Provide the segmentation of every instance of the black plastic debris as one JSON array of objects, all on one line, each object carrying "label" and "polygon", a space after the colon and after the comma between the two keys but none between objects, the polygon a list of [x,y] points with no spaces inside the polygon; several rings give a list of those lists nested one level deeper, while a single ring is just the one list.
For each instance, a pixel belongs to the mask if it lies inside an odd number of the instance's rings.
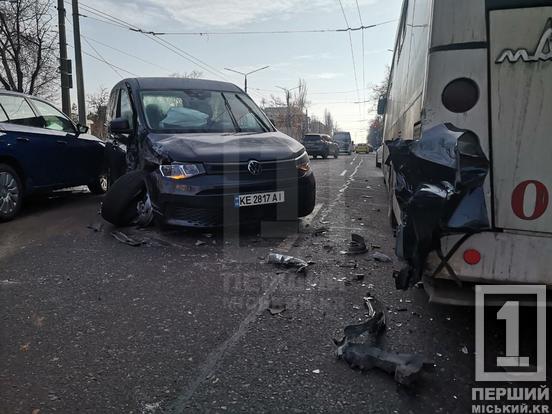
[{"label": "black plastic debris", "polygon": [[[482,149],[478,138],[474,133],[456,128],[449,124],[442,124],[424,132],[420,140],[405,140],[399,139],[385,142],[390,152],[386,164],[391,166],[395,172],[395,195],[401,210],[402,222],[397,231],[396,254],[408,264],[404,269],[394,274],[397,289],[406,289],[420,281],[422,273],[428,254],[432,251],[440,251],[440,239],[444,234],[459,233],[472,234],[489,228],[488,213],[483,190],[483,185],[489,171],[489,162]],[[452,270],[450,266],[444,266],[450,274]]]},{"label": "black plastic debris", "polygon": [[343,254],[354,255],[363,254],[367,252],[368,251],[365,240],[361,235],[356,234],[352,233],[354,234],[351,234],[351,240],[349,243],[348,250],[341,253]]},{"label": "black plastic debris", "polygon": [[378,347],[366,344],[352,343],[345,341],[345,343],[339,347],[337,353],[338,357],[347,362],[351,368],[357,368],[361,370],[370,370],[374,368],[380,369],[394,376],[395,381],[400,384],[408,386],[418,379],[420,374],[424,368],[430,368],[433,364],[430,362],[426,362],[422,356],[414,354],[388,352]]},{"label": "black plastic debris", "polygon": [[367,321],[361,324],[349,325],[344,328],[344,332],[345,340],[350,340],[355,338],[365,333],[374,334],[376,337],[381,334],[385,331],[386,324],[386,320],[385,315],[382,311],[378,311]]},{"label": "black plastic debris", "polygon": [[94,223],[87,225],[87,228],[94,231],[95,232],[101,232],[103,228],[103,223],[99,222],[95,223]]},{"label": "black plastic debris", "polygon": [[268,256],[268,263],[279,265],[286,267],[292,267],[296,268],[296,272],[299,273],[304,272],[309,265],[310,264],[301,259],[290,256],[280,254],[276,253],[270,253]]},{"label": "black plastic debris", "polygon": [[286,309],[286,304],[280,301],[276,300],[271,300],[267,309],[272,316],[278,315],[285,311]]},{"label": "black plastic debris", "polygon": [[121,243],[126,244],[133,247],[137,247],[146,244],[146,240],[139,240],[131,237],[124,233],[120,231],[112,231],[111,236]]}]

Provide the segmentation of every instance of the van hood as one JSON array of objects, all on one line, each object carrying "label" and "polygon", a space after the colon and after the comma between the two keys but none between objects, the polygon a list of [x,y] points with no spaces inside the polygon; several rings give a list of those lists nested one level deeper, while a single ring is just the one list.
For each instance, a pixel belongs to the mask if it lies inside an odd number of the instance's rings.
[{"label": "van hood", "polygon": [[200,134],[149,134],[148,137],[151,144],[151,148],[163,158],[170,162],[234,163],[239,162],[246,162],[252,159],[260,161],[284,160],[297,157],[305,150],[302,144],[290,137],[280,132],[273,132],[250,134],[252,133]]}]

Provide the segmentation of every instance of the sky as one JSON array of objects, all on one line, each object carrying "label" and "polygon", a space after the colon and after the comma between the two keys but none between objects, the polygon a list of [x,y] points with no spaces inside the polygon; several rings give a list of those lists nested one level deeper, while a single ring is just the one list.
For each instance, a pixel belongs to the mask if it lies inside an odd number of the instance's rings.
[{"label": "sky", "polygon": [[[341,131],[350,131],[357,142],[365,142],[369,120],[375,116],[374,102],[362,103],[372,98],[371,86],[383,80],[386,68],[391,62],[396,28],[402,0],[340,0],[348,23],[346,23],[339,0],[93,0],[83,0],[81,4],[81,25],[85,86],[86,94],[93,93],[103,87],[109,89],[122,78],[138,76],[167,76],[173,73],[187,73],[193,70],[201,71],[204,78],[229,81],[243,87],[243,76],[224,70],[228,67],[245,73],[268,64],[269,68],[249,76],[249,93],[258,104],[262,98],[270,99],[271,95],[284,99],[284,92],[277,87],[294,88],[300,78],[305,80],[308,88],[309,114],[321,119],[325,108],[331,112]],[[352,50],[348,32],[235,35],[226,34],[174,35],[152,38],[115,24],[98,21],[107,19],[97,12],[102,12],[145,31],[164,32],[221,32],[337,29],[360,26],[360,17],[365,26],[384,22],[388,23],[362,31],[351,32]],[[170,42],[179,49],[176,54],[159,44],[163,39]],[[73,45],[72,26],[67,24],[68,44]],[[66,1],[67,15],[71,17],[71,8]],[[69,46],[69,54],[73,55],[73,48]],[[364,31],[364,56],[362,45]]]}]

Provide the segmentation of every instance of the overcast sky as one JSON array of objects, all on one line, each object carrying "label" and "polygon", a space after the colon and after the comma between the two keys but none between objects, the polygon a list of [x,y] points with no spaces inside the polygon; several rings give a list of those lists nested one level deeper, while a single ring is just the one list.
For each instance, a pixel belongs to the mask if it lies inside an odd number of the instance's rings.
[{"label": "overcast sky", "polygon": [[[357,95],[349,38],[347,33],[305,33],[285,34],[176,36],[162,37],[208,65],[207,70],[166,49],[140,33],[87,18],[81,18],[81,33],[88,42],[83,41],[83,51],[97,57],[94,47],[104,59],[120,68],[117,72],[106,64],[87,55],[84,56],[85,86],[87,94],[96,91],[102,86],[110,89],[121,77],[144,76],[165,76],[177,72],[181,73],[200,70],[205,78],[231,81],[243,87],[243,77],[223,70],[228,67],[244,72],[267,65],[271,68],[252,75],[249,80],[249,93],[259,103],[262,97],[269,98],[271,94],[284,98],[284,93],[275,86],[292,88],[297,85],[299,77],[305,79],[308,87],[309,113],[321,117],[325,108],[330,109],[341,130],[349,130],[357,141],[365,140],[368,119],[373,117],[374,105],[353,103],[370,98],[370,86],[383,80],[386,66],[390,64],[397,22],[400,11],[401,0],[357,0],[364,26],[393,20],[387,24],[365,30],[364,62],[362,54],[362,31],[352,32],[353,47],[359,91]],[[89,0],[82,3],[80,13],[92,17],[99,17],[86,10],[87,5],[145,30],[160,32],[211,32],[300,30],[345,28],[346,24],[338,0],[131,0]],[[359,27],[360,19],[355,0],[341,0],[350,27]],[[107,46],[125,51],[143,60],[123,55]],[[69,44],[73,39],[68,32]]]}]

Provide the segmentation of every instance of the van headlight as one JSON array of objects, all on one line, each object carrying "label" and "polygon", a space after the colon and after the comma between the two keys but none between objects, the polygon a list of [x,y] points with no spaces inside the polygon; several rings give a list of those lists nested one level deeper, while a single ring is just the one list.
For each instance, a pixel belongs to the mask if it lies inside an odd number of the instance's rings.
[{"label": "van headlight", "polygon": [[159,168],[161,175],[164,177],[176,180],[181,180],[193,177],[199,175],[205,174],[205,170],[202,164],[190,163],[172,163],[174,164],[161,165]]},{"label": "van headlight", "polygon": [[303,175],[309,172],[311,168],[310,165],[310,160],[308,155],[305,151],[300,157],[296,158],[296,167],[299,173]]}]

